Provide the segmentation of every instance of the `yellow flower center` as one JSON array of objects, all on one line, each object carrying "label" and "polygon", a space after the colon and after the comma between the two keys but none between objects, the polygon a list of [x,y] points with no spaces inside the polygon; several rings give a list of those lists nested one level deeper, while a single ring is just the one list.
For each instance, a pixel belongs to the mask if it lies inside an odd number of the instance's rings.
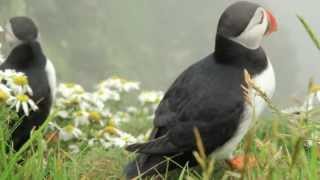
[{"label": "yellow flower center", "polygon": [[69,133],[72,133],[74,129],[74,126],[72,125],[68,125],[64,127],[64,130]]},{"label": "yellow flower center", "polygon": [[104,131],[100,132],[97,132],[95,136],[98,140],[99,139],[103,137]]},{"label": "yellow flower center", "polygon": [[22,102],[26,102],[30,99],[29,98],[28,96],[23,94],[20,94],[16,96],[18,101]]},{"label": "yellow flower center", "polygon": [[80,117],[84,114],[83,113],[82,111],[77,111],[76,113],[75,111],[75,116]]},{"label": "yellow flower center", "polygon": [[7,101],[9,97],[7,93],[1,90],[0,91],[0,102],[2,103]]},{"label": "yellow flower center", "polygon": [[66,88],[71,89],[73,89],[73,92],[77,94],[81,94],[85,92],[84,91],[80,86],[76,86],[76,84],[72,83],[66,83],[64,84]]},{"label": "yellow flower center", "polygon": [[89,119],[94,122],[100,122],[102,119],[101,114],[99,112],[93,111],[89,113]]},{"label": "yellow flower center", "polygon": [[74,91],[76,94],[84,94],[84,91],[80,89],[78,89]]},{"label": "yellow flower center", "polygon": [[116,125],[115,120],[111,118],[108,122],[108,126],[116,127]]},{"label": "yellow flower center", "polygon": [[28,85],[28,80],[27,76],[23,75],[17,75],[19,76],[15,76],[13,79],[13,80],[16,85],[23,86]]},{"label": "yellow flower center", "polygon": [[104,129],[104,132],[109,134],[112,135],[117,135],[118,134],[117,129],[113,126],[108,125],[108,127],[107,125]]},{"label": "yellow flower center", "polygon": [[315,93],[319,91],[320,91],[320,85],[315,84],[311,84],[309,88],[309,92],[311,93]]},{"label": "yellow flower center", "polygon": [[73,100],[66,101],[64,104],[68,107],[78,106],[79,105],[79,101],[76,99],[71,99]]},{"label": "yellow flower center", "polygon": [[65,83],[65,86],[68,88],[72,88],[76,85],[73,83]]},{"label": "yellow flower center", "polygon": [[123,141],[128,142],[129,142],[129,137],[125,136],[127,137],[123,137]]},{"label": "yellow flower center", "polygon": [[125,79],[118,76],[112,76],[111,79],[114,80],[118,80],[123,84],[128,82],[129,81]]}]

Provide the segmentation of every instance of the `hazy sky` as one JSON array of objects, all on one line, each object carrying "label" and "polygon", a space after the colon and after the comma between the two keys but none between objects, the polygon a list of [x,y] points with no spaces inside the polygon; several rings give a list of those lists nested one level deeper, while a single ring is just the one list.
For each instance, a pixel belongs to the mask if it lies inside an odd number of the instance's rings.
[{"label": "hazy sky", "polygon": [[[223,10],[235,0],[203,0],[199,1],[189,0],[143,0],[135,1],[129,0],[125,1],[107,0],[86,0],[72,1],[58,0],[46,1],[24,0],[25,4],[18,12],[11,12],[11,15],[27,15],[33,18],[39,25],[42,36],[43,45],[48,55],[56,65],[59,76],[60,82],[73,81],[82,84],[87,87],[91,87],[96,82],[112,75],[119,75],[134,80],[141,81],[144,88],[165,90],[185,68],[212,52],[214,48],[214,38],[218,19]],[[303,15],[320,37],[319,9],[320,5],[320,0],[305,1],[297,0],[268,0],[264,1],[253,1],[262,4],[272,11],[279,24],[279,31],[266,39],[262,44],[274,66],[277,77],[277,90],[274,100],[278,103],[286,104],[292,96],[302,96],[306,91],[309,78],[314,77],[320,84],[320,51],[315,48],[302,26],[296,18],[296,14]],[[6,5],[11,3],[0,2],[3,11],[7,10]],[[16,4],[12,5],[15,7],[23,1],[14,0]]]}]

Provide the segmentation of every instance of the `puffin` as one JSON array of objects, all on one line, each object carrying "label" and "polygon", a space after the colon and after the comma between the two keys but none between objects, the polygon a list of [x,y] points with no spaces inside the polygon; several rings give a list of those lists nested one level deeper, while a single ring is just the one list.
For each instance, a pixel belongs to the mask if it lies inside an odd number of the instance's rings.
[{"label": "puffin", "polygon": [[233,152],[246,134],[252,123],[253,115],[259,115],[266,105],[262,98],[251,93],[252,104],[247,103],[243,87],[246,83],[244,72],[248,72],[256,86],[266,93],[271,98],[275,90],[275,74],[270,60],[261,45],[263,39],[277,30],[277,20],[270,11],[255,3],[244,1],[240,1],[232,4],[224,10],[218,22],[215,43],[215,48],[213,52],[189,67],[176,79],[166,92],[155,112],[152,132],[147,142],[133,144],[126,147],[127,151],[137,153],[136,159],[129,163],[123,170],[128,179],[136,177],[147,177],[156,175],[182,167],[188,164],[189,168],[198,164],[192,152],[198,151],[194,129],[198,130],[204,146],[205,153],[218,160],[225,160],[231,164],[236,163],[239,158],[233,155]]},{"label": "puffin", "polygon": [[52,107],[55,96],[56,80],[56,72],[54,66],[44,53],[39,40],[40,36],[39,31],[37,26],[31,18],[23,16],[16,17],[12,17],[4,27],[4,40],[10,49],[10,53],[3,63],[0,66],[0,70],[11,69],[23,73],[27,76],[30,88],[32,89],[32,96],[29,97],[35,102],[39,110],[33,111],[27,116],[22,111],[18,111],[18,115],[21,119],[21,123],[13,131],[11,135],[9,145],[16,151],[22,147],[30,137],[30,132],[42,125],[49,115]]}]

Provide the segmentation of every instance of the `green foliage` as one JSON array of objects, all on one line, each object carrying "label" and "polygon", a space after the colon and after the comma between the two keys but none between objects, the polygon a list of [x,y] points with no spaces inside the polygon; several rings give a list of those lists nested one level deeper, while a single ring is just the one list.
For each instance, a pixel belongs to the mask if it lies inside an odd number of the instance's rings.
[{"label": "green foliage", "polygon": [[316,35],[312,28],[311,28],[307,22],[303,17],[298,15],[299,16],[297,16],[299,20],[302,24],[306,30],[309,36],[317,48],[320,50],[320,40]]},{"label": "green foliage", "polygon": [[[175,172],[166,174],[163,178],[168,179],[177,179],[198,180],[212,176],[216,179],[238,179],[241,177],[248,179],[319,179],[319,165],[320,150],[318,142],[320,129],[319,114],[320,109],[314,109],[313,112],[296,115],[284,115],[280,116],[276,113],[271,119],[259,119],[235,153],[236,154],[247,154],[254,155],[257,162],[254,167],[245,168],[243,172],[230,169],[224,162],[217,161],[213,167],[212,160],[199,151],[198,159],[203,165],[201,169],[193,169],[187,166],[183,167]],[[8,139],[8,129],[5,122],[11,114],[11,111],[2,106],[0,117],[0,136],[1,140],[0,149],[0,160],[1,179],[89,179],[123,179],[123,167],[134,155],[127,152],[121,148],[114,148],[106,149],[99,147],[93,148],[88,151],[84,149],[76,154],[71,154],[67,152],[61,147],[59,142],[47,149],[43,138],[43,132],[51,118],[37,131],[33,132],[30,140],[18,153],[5,153],[5,143],[4,139]],[[123,126],[129,127],[128,133],[146,132],[152,124],[146,126],[144,121],[136,121],[134,122],[126,122]]]}]

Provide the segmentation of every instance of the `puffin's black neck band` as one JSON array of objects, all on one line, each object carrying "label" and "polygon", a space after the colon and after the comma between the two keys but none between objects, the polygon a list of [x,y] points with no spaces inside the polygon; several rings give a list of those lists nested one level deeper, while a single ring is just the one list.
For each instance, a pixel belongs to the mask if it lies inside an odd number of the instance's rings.
[{"label": "puffin's black neck band", "polygon": [[257,49],[252,50],[245,47],[219,34],[217,34],[216,39],[215,52],[214,54],[218,63],[227,64],[233,65],[240,66],[248,70],[252,75],[254,74],[258,74],[266,68],[268,64],[267,58],[263,49],[260,47]]},{"label": "puffin's black neck band", "polygon": [[39,43],[35,41],[31,41],[19,45],[12,50],[9,55],[5,63],[10,63],[11,65],[15,65],[16,67],[35,66],[45,66],[46,62],[45,61],[45,57],[42,51],[42,49]]}]

